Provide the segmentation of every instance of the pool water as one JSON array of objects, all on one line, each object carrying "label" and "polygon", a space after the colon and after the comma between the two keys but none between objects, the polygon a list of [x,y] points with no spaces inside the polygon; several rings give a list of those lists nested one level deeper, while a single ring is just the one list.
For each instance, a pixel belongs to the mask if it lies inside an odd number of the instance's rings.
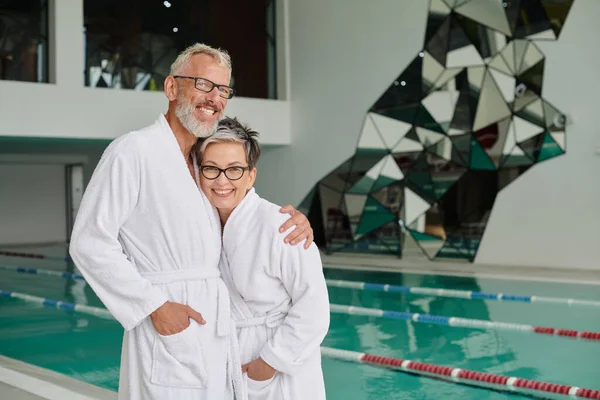
[{"label": "pool water", "polygon": [[[332,314],[330,329],[323,345],[329,347],[417,361],[600,390],[600,342],[588,341],[518,332],[471,329],[353,315]],[[0,354],[59,372],[80,380],[113,390],[118,388],[120,349],[123,331],[116,322],[88,315],[47,308],[12,298],[0,297]],[[409,312],[593,331],[600,331],[600,307],[571,307],[564,305],[517,303],[436,297],[403,293],[381,293],[330,287],[329,292],[331,303]],[[364,365],[324,358],[323,363],[328,399],[454,399],[473,400],[525,398],[519,395],[510,395]],[[412,274],[348,271],[328,269],[324,272],[327,278],[405,285],[490,292],[600,300],[600,291],[597,286],[554,283],[525,282]],[[29,275],[0,270],[0,289],[24,293],[47,298],[96,306],[103,306],[85,282],[40,275]],[[64,247],[38,249],[38,253],[57,257],[56,261],[0,256],[0,264],[26,266],[73,272],[74,265],[57,259],[67,254]]]}]

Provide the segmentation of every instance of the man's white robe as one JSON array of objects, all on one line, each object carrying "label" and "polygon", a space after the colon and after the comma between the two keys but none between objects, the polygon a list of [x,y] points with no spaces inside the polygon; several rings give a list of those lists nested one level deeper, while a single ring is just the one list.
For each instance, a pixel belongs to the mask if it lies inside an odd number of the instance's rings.
[{"label": "man's white robe", "polygon": [[292,246],[283,242],[284,235],[277,231],[287,217],[279,212],[279,207],[261,198],[251,189],[229,217],[223,230],[223,247],[220,266],[223,279],[229,288],[232,318],[236,321],[242,365],[260,357],[278,371],[271,380],[262,382],[254,381],[245,376],[249,400],[325,400],[325,391],[321,365],[320,345],[328,330],[330,317],[328,295],[319,252],[314,243],[307,251],[300,245]]},{"label": "man's white robe", "polygon": [[[231,324],[227,289],[220,277],[218,266],[221,247],[218,216],[192,178],[176,139],[165,118],[162,114],[152,126],[119,137],[109,145],[96,169],[83,198],[71,239],[70,252],[77,266],[100,299],[125,329],[122,352],[119,399],[175,399],[179,400],[232,399],[231,371],[228,371],[229,335]],[[161,336],[156,331],[148,315],[168,300],[188,305],[203,315],[207,325],[200,325],[192,320],[189,327],[175,335]]]}]

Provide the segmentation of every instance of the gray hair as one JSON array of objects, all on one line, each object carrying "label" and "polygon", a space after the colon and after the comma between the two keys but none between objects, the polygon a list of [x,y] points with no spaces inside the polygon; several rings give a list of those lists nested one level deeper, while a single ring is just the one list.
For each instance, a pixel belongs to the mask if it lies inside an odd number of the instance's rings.
[{"label": "gray hair", "polygon": [[243,145],[246,155],[246,160],[250,169],[255,168],[261,153],[260,146],[258,140],[258,133],[240,122],[235,118],[226,117],[219,121],[216,132],[207,138],[198,142],[197,153],[198,160],[202,160],[202,156],[208,145],[215,143],[238,143]]},{"label": "gray hair", "polygon": [[191,57],[197,54],[205,54],[210,56],[222,66],[227,68],[231,76],[232,66],[232,62],[230,56],[225,50],[217,49],[201,43],[197,43],[191,46],[190,46],[180,53],[171,66],[170,73],[171,75],[175,75],[179,74],[181,70],[189,61]]}]

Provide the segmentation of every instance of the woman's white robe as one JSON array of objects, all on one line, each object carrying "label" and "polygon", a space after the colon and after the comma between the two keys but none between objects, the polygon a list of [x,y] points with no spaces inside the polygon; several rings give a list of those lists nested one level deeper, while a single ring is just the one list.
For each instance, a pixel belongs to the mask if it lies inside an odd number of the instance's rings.
[{"label": "woman's white robe", "polygon": [[[119,399],[149,399],[207,400],[232,398],[231,367],[228,363],[231,323],[227,289],[220,277],[218,266],[221,247],[219,221],[215,211],[192,179],[175,137],[165,118],[162,114],[154,124],[144,129],[122,136],[109,145],[96,169],[84,195],[71,239],[70,252],[77,266],[100,299],[125,329],[122,352]],[[164,337],[156,332],[149,315],[167,300],[189,305],[204,316],[207,325],[200,325],[192,320],[190,326],[180,333]]]},{"label": "woman's white robe", "polygon": [[279,234],[278,229],[288,217],[279,213],[279,207],[261,198],[251,189],[229,217],[225,225],[223,235],[223,247],[220,266],[223,279],[229,288],[232,317],[236,321],[242,365],[261,357],[278,372],[268,381],[260,382],[251,380],[244,375],[247,384],[249,400],[325,400],[325,391],[321,365],[320,345],[329,328],[329,308],[328,295],[319,252],[314,244],[307,250],[301,245],[292,246],[283,242],[284,234]]}]

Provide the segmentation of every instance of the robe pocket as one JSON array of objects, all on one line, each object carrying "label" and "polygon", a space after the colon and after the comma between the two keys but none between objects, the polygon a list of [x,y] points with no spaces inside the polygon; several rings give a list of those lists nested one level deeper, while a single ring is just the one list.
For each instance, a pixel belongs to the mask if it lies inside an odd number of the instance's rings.
[{"label": "robe pocket", "polygon": [[254,380],[245,375],[247,381],[248,393],[250,396],[254,394],[254,395],[266,392],[267,391],[271,391],[271,386],[277,375],[277,371],[271,378],[263,381]]},{"label": "robe pocket", "polygon": [[183,388],[197,388],[204,389],[207,385],[207,374],[203,358],[201,345],[197,333],[197,327],[195,322],[191,321],[189,326],[181,332],[171,335],[165,336],[158,334],[154,342],[153,349],[151,376],[151,382],[158,385]]}]

